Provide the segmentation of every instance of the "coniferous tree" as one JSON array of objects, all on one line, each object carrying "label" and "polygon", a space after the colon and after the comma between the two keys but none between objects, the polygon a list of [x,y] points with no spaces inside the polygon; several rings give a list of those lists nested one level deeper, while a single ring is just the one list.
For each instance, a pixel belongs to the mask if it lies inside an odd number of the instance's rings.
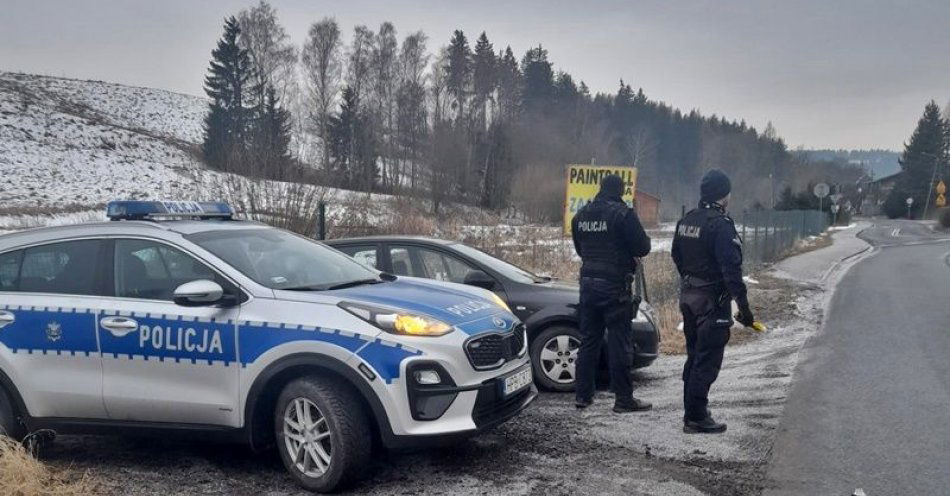
[{"label": "coniferous tree", "polygon": [[233,16],[225,20],[224,33],[213,52],[208,74],[205,79],[205,92],[211,100],[209,104],[209,112],[205,119],[204,129],[205,133],[202,149],[206,162],[213,167],[225,170],[241,170],[246,164],[248,122],[251,110],[246,107],[245,94],[251,74],[250,63],[247,51],[239,47],[237,41],[240,31],[239,25]]},{"label": "coniferous tree", "polygon": [[379,175],[377,162],[378,156],[377,146],[371,129],[372,123],[361,107],[355,90],[347,86],[343,91],[340,112],[331,118],[329,129],[331,144],[332,167],[342,186],[367,191],[374,191]]},{"label": "coniferous tree", "polygon": [[520,107],[521,93],[521,75],[518,63],[510,46],[507,46],[503,54],[499,54],[497,71],[498,102],[500,118],[510,121],[514,119]]},{"label": "coniferous tree", "polygon": [[292,159],[289,149],[291,137],[291,117],[289,112],[281,107],[275,88],[268,84],[264,93],[264,102],[254,122],[255,131],[252,149],[258,161],[258,165],[265,176],[279,180],[285,180],[289,178],[289,170],[292,164]]},{"label": "coniferous tree", "polygon": [[553,102],[554,90],[554,74],[552,66],[548,59],[548,52],[540,46],[528,50],[522,60],[523,86],[522,101],[526,112],[533,114],[541,114]]},{"label": "coniferous tree", "polygon": [[[914,198],[910,211],[912,217],[920,217],[927,203],[932,179],[939,176],[947,166],[948,159],[947,138],[947,125],[940,115],[940,109],[932,100],[925,108],[924,112],[900,159],[902,172],[894,188],[885,202],[884,211],[888,216],[893,218],[907,215],[906,198]],[[934,205],[931,198],[930,205]]]},{"label": "coniferous tree", "polygon": [[446,81],[446,90],[449,96],[453,99],[452,106],[455,111],[455,118],[457,126],[463,121],[471,88],[472,65],[471,60],[472,54],[466,37],[461,30],[456,30],[450,42],[447,53],[448,59]]},{"label": "coniferous tree", "polygon": [[493,96],[496,86],[496,61],[493,47],[487,37],[486,33],[482,32],[476,43],[473,58],[473,92],[472,109],[475,120],[476,129],[483,130],[486,125],[488,111],[486,107],[493,100]]}]

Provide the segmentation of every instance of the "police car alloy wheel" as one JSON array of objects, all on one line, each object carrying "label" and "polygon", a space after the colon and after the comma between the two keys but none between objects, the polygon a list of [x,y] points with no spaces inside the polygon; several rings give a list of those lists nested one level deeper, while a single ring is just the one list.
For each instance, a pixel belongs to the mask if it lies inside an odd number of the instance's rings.
[{"label": "police car alloy wheel", "polygon": [[294,462],[295,467],[308,477],[321,477],[327,470],[332,460],[332,447],[329,428],[326,419],[315,404],[305,397],[297,397],[287,404],[283,417],[283,430],[285,445],[288,454]]},{"label": "police car alloy wheel", "polygon": [[537,383],[545,389],[564,392],[574,390],[576,374],[576,362],[581,340],[580,332],[573,327],[561,326],[554,326],[544,330],[532,340],[531,355]]},{"label": "police car alloy wheel", "polygon": [[362,476],[370,456],[372,443],[371,432],[363,407],[346,384],[328,377],[308,376],[290,382],[284,389],[278,399],[275,411],[275,426],[280,456],[287,470],[306,489],[323,492],[333,491],[356,481]]}]

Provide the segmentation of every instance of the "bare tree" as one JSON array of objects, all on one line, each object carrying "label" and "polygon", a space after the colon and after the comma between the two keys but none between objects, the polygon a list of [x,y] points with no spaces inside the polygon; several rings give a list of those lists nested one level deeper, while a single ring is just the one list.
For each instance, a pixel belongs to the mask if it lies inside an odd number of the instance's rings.
[{"label": "bare tree", "polygon": [[375,42],[375,34],[363,25],[354,27],[354,35],[348,53],[348,62],[346,80],[347,86],[353,91],[356,98],[360,103],[364,101],[365,93],[370,87],[371,56]]},{"label": "bare tree", "polygon": [[241,31],[238,41],[239,46],[247,50],[254,72],[255,86],[263,88],[270,84],[276,89],[279,99],[285,101],[289,99],[288,94],[295,81],[295,68],[297,60],[297,52],[285,30],[278,20],[276,10],[266,0],[261,0],[256,6],[241,11],[237,17]]},{"label": "bare tree", "polygon": [[321,166],[326,171],[329,167],[330,146],[329,141],[329,124],[335,99],[340,89],[342,70],[342,46],[340,29],[333,18],[325,18],[310,27],[308,38],[303,47],[301,58],[305,77],[309,90],[310,104],[312,108],[312,121],[322,142]]},{"label": "bare tree", "polygon": [[397,110],[397,117],[395,135],[400,157],[409,162],[409,186],[413,191],[417,188],[418,167],[423,155],[422,147],[427,130],[426,107],[425,103],[426,91],[426,69],[429,58],[426,48],[427,37],[423,32],[419,31],[407,36],[403,42],[398,59],[397,73],[398,85],[396,100]]},{"label": "bare tree", "polygon": [[417,31],[406,36],[401,47],[398,61],[397,76],[401,84],[411,83],[420,85],[424,85],[426,77],[425,73],[429,62],[430,56],[427,52],[427,46],[428,38],[423,31]]},{"label": "bare tree", "polygon": [[400,173],[394,159],[395,95],[397,83],[396,76],[396,64],[398,49],[398,43],[394,26],[389,22],[384,22],[380,26],[375,38],[376,42],[371,52],[372,95],[374,122],[380,146],[382,167],[381,176],[384,186],[394,187],[398,185]]},{"label": "bare tree", "polygon": [[446,47],[442,47],[439,52],[432,66],[430,76],[430,93],[433,119],[433,123],[444,121],[447,117],[446,113],[449,104],[447,92],[447,81],[448,53]]}]

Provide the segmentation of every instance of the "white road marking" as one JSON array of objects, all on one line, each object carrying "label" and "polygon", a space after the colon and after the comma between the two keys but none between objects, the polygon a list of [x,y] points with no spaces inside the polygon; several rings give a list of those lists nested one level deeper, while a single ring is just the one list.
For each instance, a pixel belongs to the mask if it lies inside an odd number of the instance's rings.
[{"label": "white road marking", "polygon": [[899,237],[900,235],[900,228],[896,228],[891,232],[891,236],[894,237]]}]

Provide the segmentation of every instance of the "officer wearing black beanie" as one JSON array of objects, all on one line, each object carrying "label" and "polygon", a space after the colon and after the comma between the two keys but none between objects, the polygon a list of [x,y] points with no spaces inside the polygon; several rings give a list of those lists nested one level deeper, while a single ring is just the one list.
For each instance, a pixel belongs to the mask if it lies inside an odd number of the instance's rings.
[{"label": "officer wearing black beanie", "polygon": [[593,201],[580,209],[572,221],[572,235],[575,248],[582,260],[578,314],[580,322],[581,344],[577,357],[575,406],[585,408],[593,402],[595,379],[603,346],[605,328],[607,332],[607,354],[611,385],[615,395],[614,412],[625,413],[651,409],[651,404],[634,398],[630,370],[633,351],[631,322],[636,313],[638,302],[632,293],[631,285],[637,266],[637,258],[648,254],[652,245],[635,212],[622,200],[625,184],[619,175],[610,174],[602,178],[599,192]]},{"label": "officer wearing black beanie", "polygon": [[733,221],[726,213],[731,187],[730,179],[721,171],[714,169],[706,173],[701,181],[699,206],[685,215],[676,225],[671,254],[682,279],[680,302],[687,348],[687,360],[683,370],[684,392],[684,433],[717,433],[726,431],[726,424],[715,421],[707,408],[709,389],[718,376],[732,325],[731,302],[735,300],[739,309],[738,321],[746,326],[752,326],[754,319],[747,298],[747,291],[742,276],[742,243]]}]

